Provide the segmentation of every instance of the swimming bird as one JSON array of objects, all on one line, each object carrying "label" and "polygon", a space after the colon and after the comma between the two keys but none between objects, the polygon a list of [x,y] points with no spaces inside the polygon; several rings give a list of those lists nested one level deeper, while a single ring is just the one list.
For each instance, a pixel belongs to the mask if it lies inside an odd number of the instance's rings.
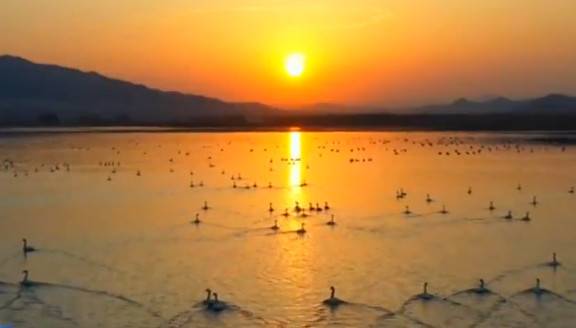
[{"label": "swimming bird", "polygon": [[28,270],[23,270],[22,273],[23,273],[23,277],[21,281],[20,282],[20,286],[25,287],[31,286],[32,284],[32,283],[29,279],[29,274]]},{"label": "swimming bird", "polygon": [[547,264],[550,266],[556,268],[556,267],[561,265],[561,263],[557,260],[557,256],[555,252],[552,255],[552,261]]},{"label": "swimming bird", "polygon": [[412,213],[409,208],[409,206],[406,206],[405,209],[404,214],[406,215],[410,215]]},{"label": "swimming bird", "polygon": [[206,298],[202,303],[207,306],[211,306],[209,305],[213,302],[212,301],[211,297],[212,293],[211,289],[208,288],[205,290],[207,294]]},{"label": "swimming bird", "polygon": [[201,220],[199,219],[199,215],[200,214],[196,213],[195,218],[192,222],[192,223],[197,225],[201,223]]},{"label": "swimming bird", "polygon": [[277,225],[277,220],[275,220],[274,223],[274,225],[269,228],[273,230],[278,230],[279,228],[278,223]]},{"label": "swimming bird", "polygon": [[282,216],[287,217],[289,216],[289,212],[287,208],[286,208],[283,214],[282,215]]},{"label": "swimming bird", "polygon": [[440,213],[443,214],[448,214],[448,212],[445,206],[446,205],[443,205],[441,210]]},{"label": "swimming bird", "polygon": [[541,282],[539,278],[536,278],[536,286],[531,289],[532,292],[537,295],[541,295],[545,291],[542,287],[541,289]]},{"label": "swimming bird", "polygon": [[25,256],[27,253],[36,251],[37,250],[33,247],[28,245],[27,240],[26,238],[22,238],[22,240],[23,244],[22,249]]},{"label": "swimming bird", "polygon": [[568,192],[571,194],[574,194],[575,192],[575,187],[571,187]]},{"label": "swimming bird", "polygon": [[297,201],[295,202],[294,211],[298,213],[302,210],[302,209]]},{"label": "swimming bird", "polygon": [[204,201],[204,206],[203,204],[202,210],[206,210],[205,211],[209,209],[209,207],[207,201]]},{"label": "swimming bird", "polygon": [[520,219],[523,221],[529,221],[531,220],[530,216],[530,212],[526,212],[525,216]]},{"label": "swimming bird", "polygon": [[472,194],[472,187],[469,187],[467,192],[469,196],[470,195]]},{"label": "swimming bird", "polygon": [[428,293],[428,282],[425,282],[423,285],[423,291],[421,294],[417,295],[418,298],[422,300],[430,300],[434,298],[434,297],[432,294]]},{"label": "swimming bird", "polygon": [[328,211],[329,209],[330,211],[330,207],[328,203],[328,202],[325,201],[324,204],[324,210]]},{"label": "swimming bird", "polygon": [[331,217],[330,222],[329,220],[326,224],[330,226],[335,226],[336,224],[335,220],[334,219],[334,215],[331,215]]},{"label": "swimming bird", "polygon": [[479,287],[473,289],[474,292],[478,294],[485,294],[490,292],[490,290],[485,287],[485,282],[483,279],[479,279]]},{"label": "swimming bird", "polygon": [[399,191],[399,194],[400,198],[404,198],[408,195],[407,194],[402,187]]},{"label": "swimming bird", "polygon": [[301,223],[301,225],[300,229],[299,229],[295,231],[299,234],[305,234],[306,232],[305,228],[305,224],[303,223]]},{"label": "swimming bird", "polygon": [[218,293],[214,292],[213,294],[214,298],[210,304],[208,308],[210,310],[214,312],[220,312],[226,309],[227,308],[226,304],[218,299]]},{"label": "swimming bird", "polygon": [[503,217],[506,219],[511,219],[513,218],[512,213],[509,209],[508,213]]},{"label": "swimming bird", "polygon": [[271,213],[274,212],[274,207],[273,209],[272,203],[269,203],[269,207],[268,211]]},{"label": "swimming bird", "polygon": [[490,201],[490,203],[488,209],[491,211],[495,210],[495,205],[494,207],[493,201]]},{"label": "swimming bird", "polygon": [[431,203],[433,201],[429,194],[427,194],[426,197],[426,201],[427,203]]},{"label": "swimming bird", "polygon": [[330,297],[322,302],[323,304],[328,306],[331,307],[336,307],[344,303],[346,303],[345,302],[335,297],[335,287],[333,286],[330,287],[331,292]]},{"label": "swimming bird", "polygon": [[538,204],[536,196],[533,196],[533,198],[531,202],[531,205],[535,206],[539,205]]}]

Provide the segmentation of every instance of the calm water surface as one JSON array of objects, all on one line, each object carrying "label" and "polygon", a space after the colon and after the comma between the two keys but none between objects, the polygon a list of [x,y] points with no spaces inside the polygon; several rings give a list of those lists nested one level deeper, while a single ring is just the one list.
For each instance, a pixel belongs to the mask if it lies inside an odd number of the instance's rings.
[{"label": "calm water surface", "polygon": [[[532,141],[538,136],[515,134],[350,132],[198,133],[158,132],[109,133],[7,134],[0,136],[0,322],[20,327],[421,327],[576,327],[576,194],[569,192],[576,183],[576,147]],[[229,307],[217,314],[202,307],[206,288],[212,288]],[[335,285],[337,297],[348,302],[334,309],[321,304]],[[37,250],[23,257],[21,240],[24,236]],[[473,289],[482,277],[492,293],[477,294]],[[423,283],[428,281],[431,300],[418,299]],[[31,287],[19,287],[24,269],[30,272]],[[561,264],[555,269],[547,264],[555,251]],[[536,278],[541,278],[542,294],[532,292]],[[293,209],[297,201],[304,210],[298,213]],[[306,234],[296,233],[304,222]],[[201,224],[191,223],[198,212]],[[333,214],[336,226],[326,225]],[[528,211],[531,221],[521,221]],[[310,203],[323,211],[309,210]],[[271,230],[276,219],[280,230]],[[503,218],[511,210],[513,219]],[[396,197],[401,189],[406,197]],[[210,208],[202,210],[205,200]]]}]

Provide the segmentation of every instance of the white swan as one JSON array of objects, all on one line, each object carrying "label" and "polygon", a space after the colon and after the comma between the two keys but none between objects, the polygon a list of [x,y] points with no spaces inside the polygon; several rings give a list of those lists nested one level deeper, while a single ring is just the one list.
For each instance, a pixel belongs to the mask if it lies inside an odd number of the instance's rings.
[{"label": "white swan", "polygon": [[422,300],[430,300],[434,298],[434,297],[432,294],[428,293],[428,282],[425,282],[423,285],[423,291],[421,294],[417,295],[418,298]]},{"label": "white swan", "polygon": [[541,282],[539,278],[536,278],[536,286],[531,289],[532,292],[537,295],[541,295],[545,291],[542,287],[541,289]]},{"label": "white swan", "polygon": [[211,289],[208,288],[205,290],[207,294],[206,298],[202,303],[207,306],[210,306],[211,303],[212,305],[212,301],[211,297],[212,293]]},{"label": "white swan", "polygon": [[335,287],[331,285],[330,290],[331,290],[331,294],[329,298],[324,300],[323,303],[324,304],[330,307],[336,307],[344,303],[346,303],[336,297],[335,296]]},{"label": "white swan", "polygon": [[443,214],[448,214],[448,212],[445,205],[443,205],[441,210],[440,213]]},{"label": "white swan", "polygon": [[29,279],[29,274],[28,270],[23,270],[22,273],[23,273],[23,277],[21,281],[20,280],[20,285],[24,287],[27,287],[32,285],[32,283]]},{"label": "white swan", "polygon": [[335,220],[334,219],[334,215],[331,215],[331,217],[330,222],[329,220],[326,224],[330,226],[335,226],[336,224]]},{"label": "white swan", "polygon": [[406,215],[410,215],[412,213],[409,208],[409,206],[406,206],[405,209],[404,214]]},{"label": "white swan", "polygon": [[554,251],[552,258],[552,261],[548,263],[549,266],[556,267],[561,265],[561,264],[557,259],[557,255]]},{"label": "white swan", "polygon": [[297,201],[296,203],[295,201],[294,211],[298,213],[299,213],[302,209]]},{"label": "white swan", "polygon": [[491,292],[485,286],[485,282],[483,279],[479,279],[479,287],[473,289],[474,292],[478,294],[483,294]]},{"label": "white swan", "polygon": [[26,255],[27,253],[36,251],[37,250],[33,247],[28,245],[27,240],[26,238],[22,238],[23,245],[22,249],[24,254]]},{"label": "white swan", "polygon": [[213,295],[213,299],[208,303],[207,309],[213,312],[220,312],[226,309],[227,307],[226,303],[219,300],[218,295],[218,293],[214,292],[211,294]]},{"label": "white swan", "polygon": [[305,234],[306,232],[305,228],[305,224],[303,223],[302,222],[300,229],[299,229],[295,231],[299,234]]},{"label": "white swan", "polygon": [[274,225],[269,228],[273,230],[278,230],[279,228],[279,227],[276,219],[274,222]]},{"label": "white swan", "polygon": [[530,212],[526,212],[525,216],[520,219],[523,221],[529,221],[531,220],[530,216]]}]

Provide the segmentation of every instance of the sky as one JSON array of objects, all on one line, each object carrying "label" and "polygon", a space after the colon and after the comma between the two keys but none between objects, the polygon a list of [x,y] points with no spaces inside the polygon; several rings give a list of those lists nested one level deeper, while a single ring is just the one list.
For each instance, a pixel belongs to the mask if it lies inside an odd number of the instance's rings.
[{"label": "sky", "polygon": [[[121,0],[0,0],[0,54],[18,55],[34,61],[78,68],[167,90],[176,90],[234,101],[256,101],[275,105],[294,106],[322,102],[357,105],[400,106],[447,102],[462,97],[481,99],[497,96],[520,98],[539,96],[552,92],[576,94],[576,1],[568,0]],[[302,76],[295,78],[286,73],[284,66],[286,56],[300,52],[305,58],[305,69]]]}]

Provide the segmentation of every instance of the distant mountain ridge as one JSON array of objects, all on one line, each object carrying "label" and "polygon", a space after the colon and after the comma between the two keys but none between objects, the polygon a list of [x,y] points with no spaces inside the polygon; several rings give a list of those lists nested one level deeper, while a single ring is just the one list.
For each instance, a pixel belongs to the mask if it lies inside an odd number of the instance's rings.
[{"label": "distant mountain ridge", "polygon": [[142,85],[109,78],[94,72],[86,72],[54,65],[37,64],[22,58],[4,55],[0,57],[0,124],[15,124],[36,121],[75,123],[123,122],[162,123],[178,122],[182,123],[221,120],[240,121],[270,114],[274,109],[266,105],[255,103],[233,103],[203,96],[157,90]]},{"label": "distant mountain ridge", "polygon": [[[467,116],[491,115],[534,116],[549,115],[576,117],[576,97],[559,94],[550,94],[544,97],[522,100],[512,100],[503,96],[479,102],[463,98],[447,104],[422,106],[410,108],[385,108],[377,106],[355,106],[331,103],[320,103],[284,110],[258,103],[234,103],[204,96],[159,90],[142,85],[111,78],[95,73],[53,65],[37,64],[19,57],[5,55],[0,57],[0,126],[33,125],[154,125],[215,126],[281,125],[314,120],[305,117],[330,116],[329,122],[346,123],[340,120],[354,115],[362,117],[358,124],[367,116],[363,114],[377,115],[383,125],[390,115],[408,116],[436,116],[426,120],[442,127],[443,117],[455,115]],[[290,117],[303,117],[303,121],[291,120]],[[537,119],[530,118],[531,123]],[[457,127],[454,121],[451,126]]]},{"label": "distant mountain ridge", "polygon": [[569,114],[576,114],[576,97],[559,94],[550,94],[543,97],[523,100],[513,100],[503,97],[498,97],[490,100],[482,101],[473,101],[463,98],[457,100],[450,104],[440,105],[434,105],[418,107],[411,110],[413,113],[436,114],[548,114],[552,115]]},{"label": "distant mountain ridge", "polygon": [[504,97],[496,97],[488,100],[478,101],[461,98],[447,104],[428,105],[406,108],[390,108],[374,106],[346,105],[331,103],[319,103],[303,106],[296,108],[303,114],[311,114],[315,112],[335,114],[370,113],[411,114],[467,114],[471,115],[494,114],[549,114],[553,115],[576,114],[576,97],[560,94],[550,94],[545,96],[537,98],[520,100],[514,100]]}]

